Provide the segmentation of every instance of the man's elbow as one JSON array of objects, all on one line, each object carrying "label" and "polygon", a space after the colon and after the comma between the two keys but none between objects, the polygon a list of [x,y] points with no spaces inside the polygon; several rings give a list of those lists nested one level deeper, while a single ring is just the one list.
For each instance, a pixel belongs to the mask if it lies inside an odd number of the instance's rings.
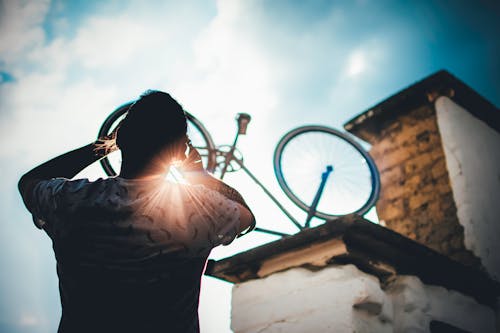
[{"label": "man's elbow", "polygon": [[25,205],[26,205],[27,208],[29,205],[29,197],[32,190],[37,181],[37,180],[32,178],[27,174],[26,174],[22,176],[18,182],[18,189]]},{"label": "man's elbow", "polygon": [[252,230],[255,223],[255,219],[253,215],[250,210],[239,204],[238,204],[240,212],[240,225],[239,232],[240,234],[246,231],[250,228],[252,228]]},{"label": "man's elbow", "polygon": [[24,198],[24,194],[26,191],[28,181],[26,175],[24,175],[19,179],[18,184],[18,189],[22,197],[23,196]]}]

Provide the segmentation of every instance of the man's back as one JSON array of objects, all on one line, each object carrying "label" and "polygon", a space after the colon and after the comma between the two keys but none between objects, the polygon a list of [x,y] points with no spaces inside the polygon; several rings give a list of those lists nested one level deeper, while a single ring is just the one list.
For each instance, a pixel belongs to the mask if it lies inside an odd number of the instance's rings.
[{"label": "man's back", "polygon": [[[92,270],[71,269],[60,267],[59,272],[61,284],[61,298],[63,306],[63,313],[60,326],[60,332],[198,332],[198,317],[197,313],[200,283],[200,276],[203,270],[205,260],[201,258],[187,260],[183,263],[174,262],[168,258],[159,258],[158,263],[163,261],[163,266],[168,267],[162,274],[160,270],[155,270],[154,274],[144,274],[144,279],[135,275],[136,281],[124,281],[124,277],[130,278],[131,274],[117,270],[110,272],[99,269]],[[151,279],[151,276],[159,274],[158,277]]]},{"label": "man's back", "polygon": [[32,208],[38,224],[43,227],[52,239],[57,262],[63,312],[59,332],[198,332],[198,318],[197,311],[201,277],[208,254],[214,246],[231,242],[239,231],[239,213],[236,203],[215,192],[199,185],[195,186],[174,184],[158,178],[151,180],[126,180],[118,177],[92,182],[85,180],[72,181],[58,179],[42,182],[33,189],[36,199]]}]

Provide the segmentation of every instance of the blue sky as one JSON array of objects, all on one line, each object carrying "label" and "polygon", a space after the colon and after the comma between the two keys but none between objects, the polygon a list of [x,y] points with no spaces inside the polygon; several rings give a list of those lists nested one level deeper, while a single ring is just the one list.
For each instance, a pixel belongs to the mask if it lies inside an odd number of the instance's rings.
[{"label": "blue sky", "polygon": [[[291,205],[278,188],[272,169],[273,147],[285,132],[299,125],[315,123],[338,127],[354,116],[409,85],[441,69],[447,69],[496,105],[500,105],[499,3],[492,1],[255,1],[0,1],[0,170],[5,180],[0,184],[0,295],[0,332],[53,332],[58,322],[59,310],[55,266],[50,242],[44,234],[34,228],[16,190],[17,179],[30,168],[58,154],[87,143],[94,139],[103,120],[113,109],[150,88],[169,91],[189,111],[203,121],[217,143],[230,143],[234,134],[234,114],[245,111],[253,116],[247,135],[240,143],[247,165],[300,220],[305,214]],[[206,278],[200,311],[202,328],[207,332],[227,332],[229,324],[230,285]],[[235,173],[226,178],[247,197],[262,227],[293,231],[286,220],[273,205],[244,175]],[[213,252],[216,258],[274,239],[267,235],[253,234],[229,247]],[[94,175],[100,171],[96,168],[88,172]]]}]

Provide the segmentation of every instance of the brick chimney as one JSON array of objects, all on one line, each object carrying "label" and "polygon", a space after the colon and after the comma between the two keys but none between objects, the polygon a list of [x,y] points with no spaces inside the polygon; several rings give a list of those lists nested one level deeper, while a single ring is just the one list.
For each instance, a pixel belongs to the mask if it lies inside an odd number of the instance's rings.
[{"label": "brick chimney", "polygon": [[500,192],[500,111],[482,97],[446,71],[440,71],[393,96],[345,124],[345,129],[373,145],[370,152],[376,163],[381,175],[381,189],[380,198],[376,206],[378,216],[387,227],[458,261],[476,267],[485,266],[490,273],[498,279],[500,275],[499,250],[496,239],[500,232],[500,205],[496,203]]}]

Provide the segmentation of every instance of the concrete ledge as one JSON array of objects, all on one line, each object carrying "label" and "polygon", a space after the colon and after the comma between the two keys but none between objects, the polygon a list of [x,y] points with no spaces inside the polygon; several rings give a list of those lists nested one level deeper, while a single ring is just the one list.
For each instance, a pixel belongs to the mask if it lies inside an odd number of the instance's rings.
[{"label": "concrete ledge", "polygon": [[330,265],[338,265],[353,264],[363,271],[378,277],[383,285],[389,283],[398,275],[415,275],[424,283],[459,291],[490,307],[495,307],[497,298],[500,294],[500,284],[482,271],[459,263],[391,230],[365,220],[361,216],[350,215],[301,232],[218,261],[209,260],[205,274],[235,283],[261,278],[277,272],[296,267],[304,267],[310,270],[318,270]]}]

